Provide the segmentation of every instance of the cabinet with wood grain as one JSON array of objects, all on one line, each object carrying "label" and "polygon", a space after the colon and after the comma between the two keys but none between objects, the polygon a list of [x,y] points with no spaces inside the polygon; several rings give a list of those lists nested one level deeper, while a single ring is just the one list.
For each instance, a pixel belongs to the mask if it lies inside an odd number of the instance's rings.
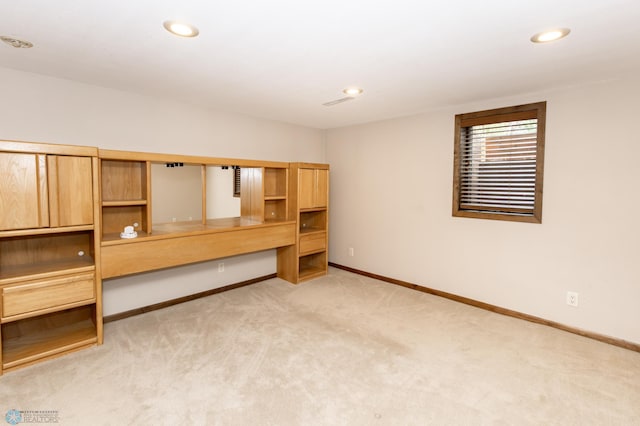
[{"label": "cabinet with wood grain", "polygon": [[329,193],[329,165],[325,164],[301,163],[291,163],[289,170],[290,175],[289,194],[289,216],[295,218],[297,223],[296,242],[294,246],[278,248],[278,276],[291,282],[296,283],[325,275],[328,269],[328,233]]},{"label": "cabinet with wood grain", "polygon": [[100,248],[95,233],[99,226],[97,162],[97,148],[7,141],[0,141],[0,374],[7,371],[93,345],[102,343],[102,322],[101,281],[98,273]]},{"label": "cabinet with wood grain", "polygon": [[93,224],[92,159],[87,157],[52,155],[17,152],[0,152],[0,208],[2,212],[0,219],[0,231],[38,228],[89,225]]}]

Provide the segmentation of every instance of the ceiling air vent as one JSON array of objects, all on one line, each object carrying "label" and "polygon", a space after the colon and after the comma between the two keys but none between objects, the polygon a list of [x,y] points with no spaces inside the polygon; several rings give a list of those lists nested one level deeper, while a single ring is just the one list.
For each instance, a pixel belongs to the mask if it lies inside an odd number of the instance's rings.
[{"label": "ceiling air vent", "polygon": [[0,40],[9,45],[16,48],[29,48],[33,47],[33,44],[27,41],[20,40],[12,37],[4,36],[0,36]]},{"label": "ceiling air vent", "polygon": [[349,101],[355,99],[352,97],[346,97],[342,98],[324,103],[322,105],[327,107],[336,105],[344,102]]}]

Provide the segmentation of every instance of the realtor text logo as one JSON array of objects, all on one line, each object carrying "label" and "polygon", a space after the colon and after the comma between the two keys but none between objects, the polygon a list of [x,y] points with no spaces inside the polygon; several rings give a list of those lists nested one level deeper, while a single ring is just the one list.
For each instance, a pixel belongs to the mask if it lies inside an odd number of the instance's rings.
[{"label": "realtor text logo", "polygon": [[59,423],[58,411],[52,410],[48,411],[36,410],[21,410],[11,409],[6,413],[5,418],[6,422],[11,425],[23,424],[46,423]]}]

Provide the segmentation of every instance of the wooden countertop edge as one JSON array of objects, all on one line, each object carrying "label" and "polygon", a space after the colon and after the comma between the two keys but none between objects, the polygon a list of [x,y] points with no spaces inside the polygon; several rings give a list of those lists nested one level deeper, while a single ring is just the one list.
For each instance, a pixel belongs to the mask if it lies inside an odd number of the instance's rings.
[{"label": "wooden countertop edge", "polygon": [[296,221],[281,221],[277,222],[270,222],[257,224],[243,225],[228,227],[213,227],[209,229],[188,231],[182,231],[157,234],[152,234],[130,239],[125,239],[101,240],[101,246],[104,247],[126,244],[133,244],[148,241],[161,240],[203,235],[221,233],[260,228],[277,227],[291,225],[295,226]]}]

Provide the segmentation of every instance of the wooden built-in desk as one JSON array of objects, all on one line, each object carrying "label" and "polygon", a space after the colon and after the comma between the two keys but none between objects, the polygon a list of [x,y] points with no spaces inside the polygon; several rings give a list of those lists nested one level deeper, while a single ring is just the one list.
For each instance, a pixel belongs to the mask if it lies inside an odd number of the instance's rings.
[{"label": "wooden built-in desk", "polygon": [[[0,141],[0,373],[103,343],[102,278],[112,278],[277,248],[277,276],[294,283],[327,274],[328,222],[328,165],[102,150],[92,147]],[[239,197],[240,217],[156,224],[152,212],[154,205],[160,211],[158,199],[181,203],[166,191],[156,165],[168,167],[199,166],[199,187],[190,180],[182,188],[195,189],[201,210],[182,215],[156,214],[160,219],[206,217],[229,213],[213,212],[218,197],[207,198],[207,183],[216,188],[207,177],[207,169],[213,166],[234,170],[233,187],[228,187],[229,197]],[[135,227],[137,238],[124,240],[119,234],[128,226]],[[153,173],[159,192],[151,193]]]},{"label": "wooden built-in desk", "polygon": [[269,221],[263,222],[238,217],[234,218],[216,219],[207,220],[205,224],[200,221],[172,223],[154,225],[151,235],[140,231],[137,238],[123,239],[117,234],[107,234],[103,236],[101,255],[102,263],[101,274],[104,279],[232,256],[292,245],[296,242],[296,221]]}]

